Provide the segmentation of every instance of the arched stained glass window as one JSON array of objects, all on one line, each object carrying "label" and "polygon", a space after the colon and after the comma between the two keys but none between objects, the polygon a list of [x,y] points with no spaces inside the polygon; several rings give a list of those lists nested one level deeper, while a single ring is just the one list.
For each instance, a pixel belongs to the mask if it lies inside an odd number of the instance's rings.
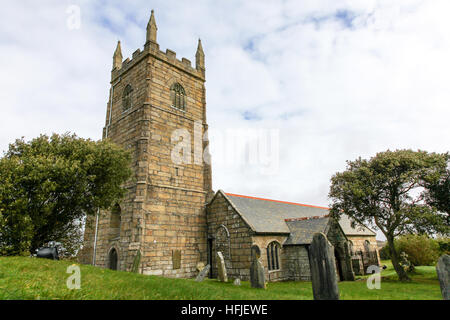
[{"label": "arched stained glass window", "polygon": [[280,269],[280,265],[279,261],[280,257],[280,245],[278,242],[274,241],[268,245],[267,249],[268,269],[269,271],[274,270],[278,270]]},{"label": "arched stained glass window", "polygon": [[184,88],[178,83],[174,83],[171,87],[170,93],[172,106],[176,108],[181,110],[185,110],[185,108],[186,104],[185,99],[186,96]]}]

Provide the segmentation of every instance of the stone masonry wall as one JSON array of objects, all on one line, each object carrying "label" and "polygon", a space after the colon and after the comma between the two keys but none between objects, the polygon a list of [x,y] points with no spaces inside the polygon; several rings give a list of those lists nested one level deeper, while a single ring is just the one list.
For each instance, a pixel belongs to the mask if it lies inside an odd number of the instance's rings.
[{"label": "stone masonry wall", "polygon": [[283,259],[284,273],[285,275],[284,280],[295,281],[303,280],[304,281],[310,281],[311,279],[309,257],[307,246],[296,245],[294,246],[285,246],[283,249]]},{"label": "stone masonry wall", "polygon": [[369,241],[370,245],[370,250],[372,251],[376,251],[377,260],[379,265],[381,260],[380,261],[379,251],[377,245],[376,236],[351,235],[347,235],[348,240],[352,242],[353,246],[353,252],[358,252],[360,251],[365,252],[365,248],[364,244],[366,240]]},{"label": "stone masonry wall", "polygon": [[[224,251],[225,262],[229,278],[235,278],[239,277],[242,280],[249,280],[249,272],[251,261],[252,231],[239,215],[223,196],[220,191],[213,201],[207,207],[208,238],[212,238],[212,271],[213,277],[217,277],[217,270],[215,258],[218,234],[220,239],[219,247]],[[229,233],[229,245],[227,245],[227,240],[220,235],[226,234],[224,226]],[[229,246],[229,252],[227,249]]]},{"label": "stone masonry wall", "polygon": [[[282,244],[284,243],[287,237],[286,235],[257,235],[252,237],[253,243],[259,247],[261,251],[261,256],[260,260],[264,267],[266,281],[278,281],[285,280],[287,276],[286,271],[286,267],[283,262],[285,262],[283,258],[285,254],[285,249]],[[279,268],[278,270],[270,270],[269,272],[268,265],[267,248],[271,242],[275,241],[280,245]]]}]

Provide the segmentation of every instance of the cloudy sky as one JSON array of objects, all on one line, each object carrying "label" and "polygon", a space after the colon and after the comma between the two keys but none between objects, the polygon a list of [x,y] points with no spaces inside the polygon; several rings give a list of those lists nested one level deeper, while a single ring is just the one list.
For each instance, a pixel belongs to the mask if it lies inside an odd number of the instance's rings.
[{"label": "cloudy sky", "polygon": [[[83,137],[99,139],[104,125],[113,53],[117,40],[121,40],[124,58],[128,57],[145,43],[145,29],[151,9],[155,10],[160,50],[168,48],[177,52],[177,58],[185,57],[194,62],[197,39],[201,37],[206,56],[207,115],[210,128],[214,188],[229,192],[326,206],[330,178],[335,172],[345,170],[345,160],[353,160],[359,156],[367,158],[387,149],[409,148],[440,152],[450,151],[450,18],[450,4],[448,0],[357,1],[334,0],[236,1],[230,0],[146,1],[28,1],[23,0],[3,2],[0,14],[0,96],[2,115],[0,119],[0,149],[5,151],[9,143],[22,136],[29,139],[43,133],[72,131]],[[264,173],[251,163],[231,164],[220,160],[221,136],[227,130],[277,130],[279,143],[277,167],[274,172]],[[72,17],[79,7],[80,27],[74,28]]]}]

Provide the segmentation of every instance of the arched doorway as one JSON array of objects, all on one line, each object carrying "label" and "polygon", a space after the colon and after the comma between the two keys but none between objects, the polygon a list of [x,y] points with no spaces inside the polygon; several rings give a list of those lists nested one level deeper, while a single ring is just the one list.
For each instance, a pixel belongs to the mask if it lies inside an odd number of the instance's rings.
[{"label": "arched doorway", "polygon": [[109,253],[108,262],[109,260],[108,267],[109,269],[113,270],[117,270],[118,262],[118,256],[117,252],[115,248],[112,248]]},{"label": "arched doorway", "polygon": [[334,252],[336,265],[336,269],[338,273],[339,279],[339,281],[343,281],[344,279],[342,267],[342,261],[341,261],[339,253],[337,249],[335,247]]}]

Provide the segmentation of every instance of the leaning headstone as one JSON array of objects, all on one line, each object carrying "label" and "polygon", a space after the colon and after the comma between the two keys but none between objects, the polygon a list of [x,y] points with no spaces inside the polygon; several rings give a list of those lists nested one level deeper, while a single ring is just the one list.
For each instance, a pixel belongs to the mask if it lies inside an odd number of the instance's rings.
[{"label": "leaning headstone", "polygon": [[438,277],[440,284],[441,292],[444,300],[450,300],[450,255],[446,254],[444,254],[438,260],[436,268]]},{"label": "leaning headstone", "polygon": [[401,252],[400,255],[400,259],[399,263],[405,271],[406,272],[413,272],[415,268],[414,267],[414,266],[410,261],[407,253],[405,252]]},{"label": "leaning headstone", "polygon": [[265,279],[264,267],[263,266],[259,259],[261,255],[261,252],[258,246],[254,245],[251,249],[252,257],[252,261],[250,269],[250,279],[251,287],[256,288],[266,288]]},{"label": "leaning headstone", "polygon": [[259,259],[261,255],[261,251],[259,247],[260,246],[254,245],[252,245],[251,250],[251,260],[254,261],[255,259]]},{"label": "leaning headstone", "polygon": [[240,286],[241,284],[241,282],[239,278],[236,278],[233,282],[234,285],[236,286]]},{"label": "leaning headstone", "polygon": [[348,241],[344,242],[343,252],[344,256],[342,260],[344,269],[343,272],[343,280],[348,281],[355,281],[355,272],[353,271],[352,264],[352,259],[350,247],[350,243]]},{"label": "leaning headstone", "polygon": [[196,266],[197,271],[199,271],[199,272],[203,270],[205,266],[204,262],[198,262]]},{"label": "leaning headstone", "polygon": [[226,282],[228,281],[226,268],[225,265],[223,254],[221,252],[217,252],[216,256],[218,273],[218,280],[222,282]]},{"label": "leaning headstone", "polygon": [[310,261],[313,295],[315,300],[339,300],[339,293],[335,260],[334,253],[334,247],[329,242],[324,233],[315,233],[309,250],[310,256]]},{"label": "leaning headstone", "polygon": [[199,273],[197,276],[195,281],[198,282],[202,282],[204,279],[208,274],[210,270],[210,266],[208,263]]}]

